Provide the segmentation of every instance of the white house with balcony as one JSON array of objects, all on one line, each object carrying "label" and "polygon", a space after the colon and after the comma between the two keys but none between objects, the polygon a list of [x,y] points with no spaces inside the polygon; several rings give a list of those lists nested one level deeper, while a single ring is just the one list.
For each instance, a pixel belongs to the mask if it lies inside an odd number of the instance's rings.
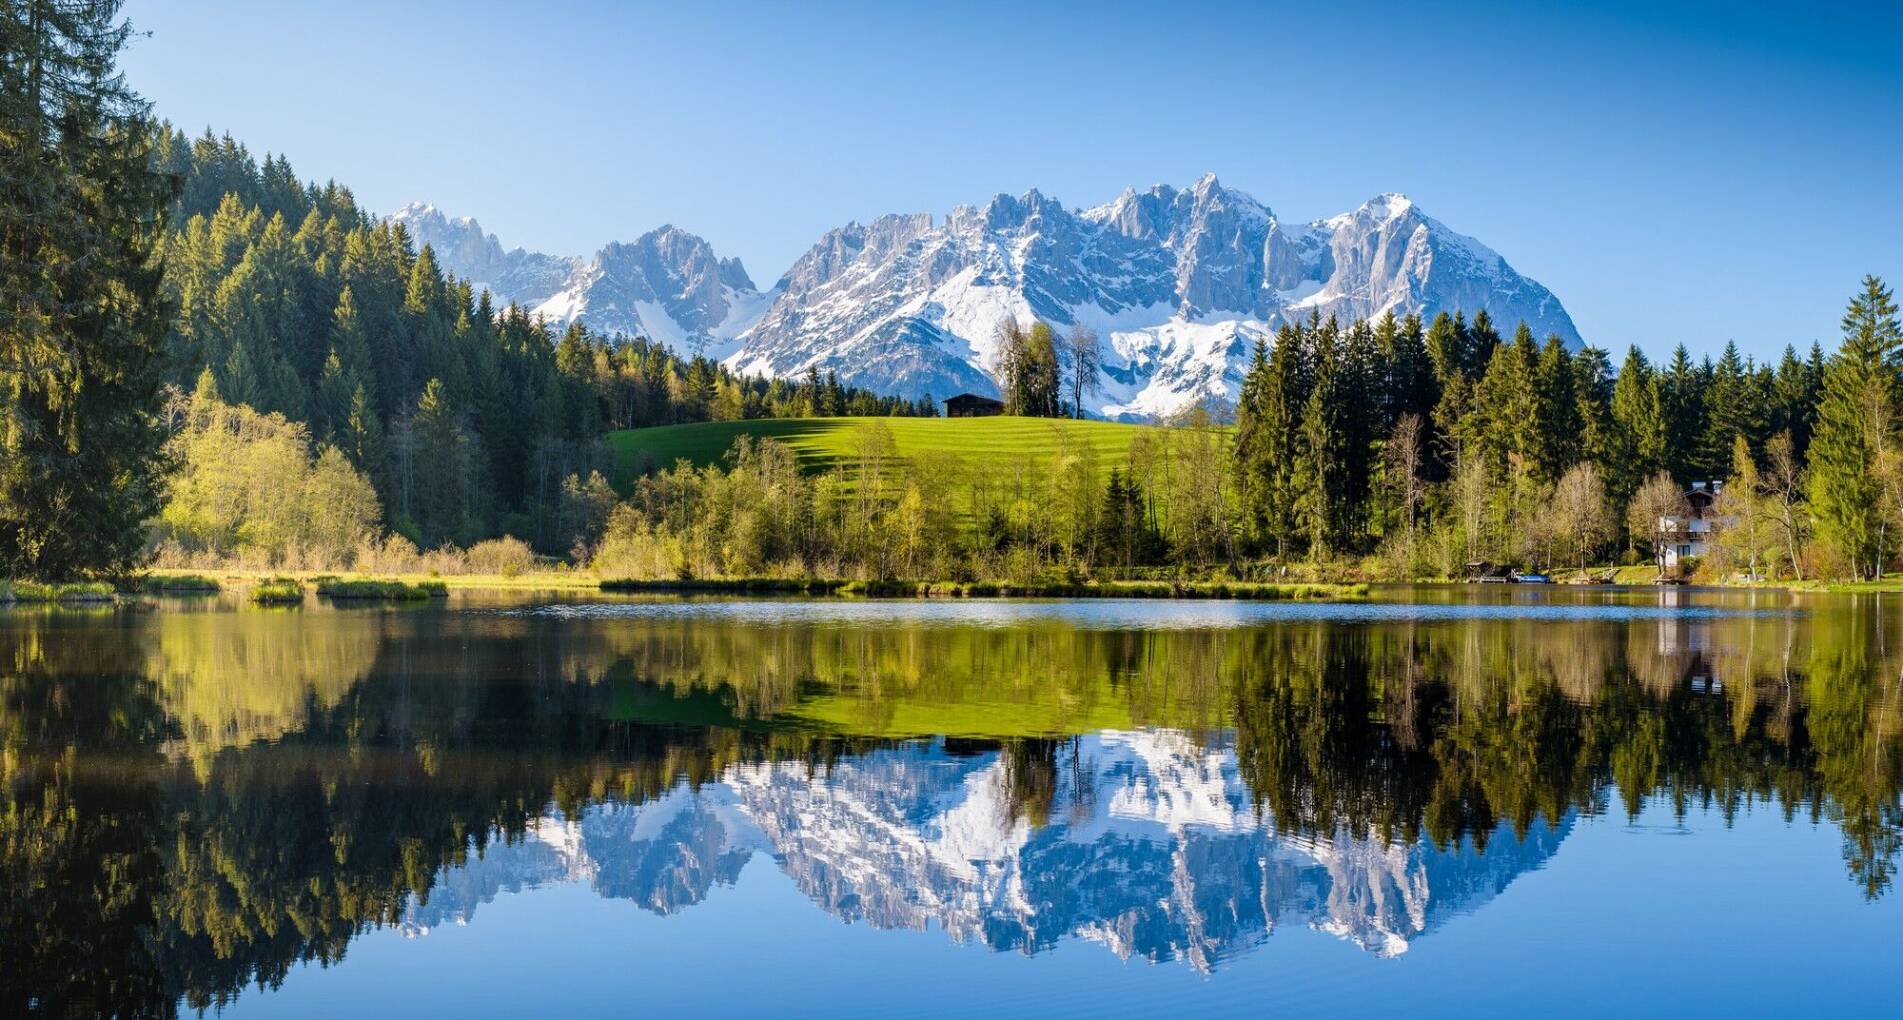
[{"label": "white house with balcony", "polygon": [[1676,569],[1684,559],[1706,557],[1711,550],[1711,543],[1717,529],[1723,526],[1723,520],[1711,512],[1723,485],[1721,481],[1693,482],[1686,495],[1688,515],[1684,517],[1670,516],[1661,518],[1661,531],[1672,536],[1665,550],[1663,561],[1666,570]]}]

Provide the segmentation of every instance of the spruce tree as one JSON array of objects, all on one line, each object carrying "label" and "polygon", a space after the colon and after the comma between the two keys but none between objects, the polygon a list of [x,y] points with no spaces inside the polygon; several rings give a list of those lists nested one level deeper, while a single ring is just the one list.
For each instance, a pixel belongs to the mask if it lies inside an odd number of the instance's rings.
[{"label": "spruce tree", "polygon": [[1346,549],[1348,443],[1343,386],[1342,353],[1332,322],[1316,336],[1311,385],[1301,411],[1292,482],[1294,516],[1308,544],[1310,555],[1321,560]]},{"label": "spruce tree", "polygon": [[1614,383],[1610,407],[1612,438],[1609,444],[1612,453],[1607,465],[1609,489],[1614,501],[1621,504],[1629,500],[1645,480],[1665,468],[1666,432],[1662,387],[1657,374],[1639,349],[1634,345],[1629,351]]},{"label": "spruce tree", "polygon": [[1573,370],[1580,429],[1580,456],[1599,467],[1602,479],[1609,471],[1612,459],[1615,455],[1615,432],[1612,421],[1611,406],[1615,379],[1607,352],[1600,348],[1586,345],[1573,359]]},{"label": "spruce tree", "polygon": [[1476,312],[1466,331],[1467,338],[1464,346],[1467,353],[1465,371],[1469,378],[1479,378],[1491,363],[1495,349],[1501,344],[1501,337],[1486,309],[1482,308]]},{"label": "spruce tree", "polygon": [[1475,390],[1473,416],[1479,425],[1474,431],[1479,453],[1485,461],[1492,476],[1497,479],[1505,477],[1509,463],[1515,460],[1531,462],[1539,439],[1539,404],[1535,380],[1537,373],[1537,352],[1529,329],[1522,323],[1513,343],[1495,346],[1486,372]]},{"label": "spruce tree", "polygon": [[1464,348],[1465,336],[1464,323],[1458,323],[1454,315],[1442,310],[1435,316],[1427,330],[1425,338],[1426,352],[1436,378],[1443,385],[1466,372],[1467,354]]},{"label": "spruce tree", "polygon": [[1886,533],[1879,473],[1897,437],[1898,373],[1903,367],[1903,331],[1898,330],[1897,307],[1880,279],[1870,275],[1864,279],[1863,290],[1852,298],[1842,321],[1843,345],[1826,365],[1815,431],[1810,447],[1810,504],[1820,537],[1835,549],[1855,578],[1879,577],[1894,537]]},{"label": "spruce tree", "polygon": [[1259,440],[1251,467],[1260,473],[1262,503],[1257,511],[1262,541],[1280,557],[1292,553],[1296,538],[1297,458],[1299,415],[1305,406],[1310,385],[1311,337],[1298,326],[1283,326],[1269,357],[1265,377],[1259,396]]},{"label": "spruce tree", "polygon": [[1565,472],[1583,456],[1585,432],[1580,413],[1580,396],[1573,358],[1558,335],[1550,335],[1541,351],[1536,369],[1537,435],[1533,459],[1536,478],[1543,484],[1555,484]]},{"label": "spruce tree", "polygon": [[157,252],[175,184],[153,169],[153,138],[144,101],[125,85],[114,64],[130,33],[116,2],[10,3],[0,9],[0,215],[0,368],[0,574],[58,577],[81,572],[120,572],[137,563],[144,539],[141,524],[157,511],[164,465],[158,417],[161,349],[167,331]]},{"label": "spruce tree", "polygon": [[1410,412],[1424,419],[1430,416],[1439,398],[1435,366],[1429,354],[1422,321],[1418,314],[1410,314],[1403,319],[1393,337],[1392,346],[1383,350],[1383,355],[1390,362],[1389,376],[1392,392],[1389,399],[1391,425]]},{"label": "spruce tree", "polygon": [[1674,350],[1672,360],[1661,373],[1661,404],[1665,421],[1665,466],[1678,481],[1702,480],[1704,461],[1700,443],[1705,432],[1705,376],[1682,342]]},{"label": "spruce tree", "polygon": [[1754,369],[1740,354],[1734,342],[1728,342],[1721,357],[1715,364],[1705,395],[1704,431],[1699,444],[1697,475],[1703,478],[1722,478],[1730,473],[1735,440],[1742,437],[1755,448],[1763,440],[1765,421],[1763,404],[1754,387]]},{"label": "spruce tree", "polygon": [[1265,544],[1270,465],[1266,461],[1266,439],[1263,428],[1264,390],[1268,384],[1269,364],[1266,341],[1258,336],[1253,345],[1250,364],[1239,387],[1236,408],[1236,428],[1232,451],[1238,490],[1246,523],[1246,533],[1259,545]]}]

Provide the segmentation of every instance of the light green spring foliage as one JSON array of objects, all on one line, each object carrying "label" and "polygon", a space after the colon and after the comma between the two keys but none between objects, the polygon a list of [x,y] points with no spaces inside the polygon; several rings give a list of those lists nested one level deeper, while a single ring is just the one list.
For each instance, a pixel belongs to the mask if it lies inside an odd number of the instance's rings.
[{"label": "light green spring foliage", "polygon": [[261,559],[273,563],[293,553],[306,561],[339,562],[380,533],[381,510],[373,486],[336,448],[326,445],[314,451],[306,425],[221,402],[208,372],[182,412],[182,426],[170,444],[179,467],[157,522],[156,536],[188,556],[201,555],[222,559]]},{"label": "light green spring foliage", "polygon": [[[683,455],[675,467],[635,480],[629,499],[615,510],[592,560],[597,573],[617,579],[822,576],[868,579],[1036,579],[1051,571],[1069,574],[1113,565],[1214,563],[1232,555],[1236,504],[1229,482],[1229,431],[1205,422],[1181,428],[1132,427],[1083,422],[997,418],[954,420],[879,420],[796,430],[806,422],[759,422],[760,431],[708,424],[659,436],[630,434],[625,441]],[[727,434],[735,437],[723,465],[696,466],[685,454]]]},{"label": "light green spring foliage", "polygon": [[278,577],[261,581],[252,588],[249,597],[253,603],[266,606],[284,606],[301,604],[304,596],[304,587],[301,581],[293,578]]}]

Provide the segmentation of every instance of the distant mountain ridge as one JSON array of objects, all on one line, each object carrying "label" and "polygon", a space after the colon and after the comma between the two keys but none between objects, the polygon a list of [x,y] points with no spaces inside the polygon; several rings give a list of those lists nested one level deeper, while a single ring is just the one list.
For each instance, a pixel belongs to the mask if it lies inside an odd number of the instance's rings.
[{"label": "distant mountain ridge", "polygon": [[472,218],[452,219],[431,205],[413,202],[389,217],[404,226],[419,247],[430,244],[443,268],[491,292],[500,302],[515,303],[559,326],[579,319],[601,333],[645,336],[687,353],[726,358],[735,348],[734,340],[758,319],[771,296],[760,294],[738,258],[720,259],[705,240],[668,224],[643,234],[631,243],[610,243],[586,259],[504,248]]},{"label": "distant mountain ridge", "polygon": [[911,396],[995,391],[996,331],[1007,318],[1097,329],[1106,348],[1104,388],[1088,409],[1106,417],[1141,418],[1165,414],[1205,399],[1233,399],[1250,345],[1285,323],[1317,315],[1341,320],[1486,308],[1504,326],[1525,320],[1538,336],[1556,334],[1575,347],[1582,339],[1557,297],[1481,243],[1428,216],[1402,194],[1383,194],[1344,214],[1304,223],[1286,223],[1253,197],[1222,185],[1212,173],[1185,189],[1160,184],[1091,208],[1071,209],[1035,190],[956,208],[942,220],[925,213],[890,215],[829,230],[766,292],[758,291],[735,259],[718,259],[705,241],[670,226],[604,249],[589,261],[507,250],[470,220],[450,220],[428,206],[409,206],[395,215],[452,270],[561,324],[578,318],[603,331],[636,333],[722,359],[737,371],[774,376],[832,370],[846,383]]}]

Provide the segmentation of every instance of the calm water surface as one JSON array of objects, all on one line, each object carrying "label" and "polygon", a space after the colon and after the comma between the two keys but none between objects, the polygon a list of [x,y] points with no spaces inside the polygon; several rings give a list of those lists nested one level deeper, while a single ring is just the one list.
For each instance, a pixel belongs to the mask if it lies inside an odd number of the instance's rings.
[{"label": "calm water surface", "polygon": [[1374,604],[1345,606],[1197,602],[665,600],[464,595],[430,607],[256,610],[224,597],[103,610],[0,609],[0,1014],[441,1015],[1146,1015],[1217,1010],[1357,1016],[1882,1014],[1892,1009],[1903,913],[1893,882],[1903,829],[1903,600],[1759,593],[1461,588],[1387,589]]}]

